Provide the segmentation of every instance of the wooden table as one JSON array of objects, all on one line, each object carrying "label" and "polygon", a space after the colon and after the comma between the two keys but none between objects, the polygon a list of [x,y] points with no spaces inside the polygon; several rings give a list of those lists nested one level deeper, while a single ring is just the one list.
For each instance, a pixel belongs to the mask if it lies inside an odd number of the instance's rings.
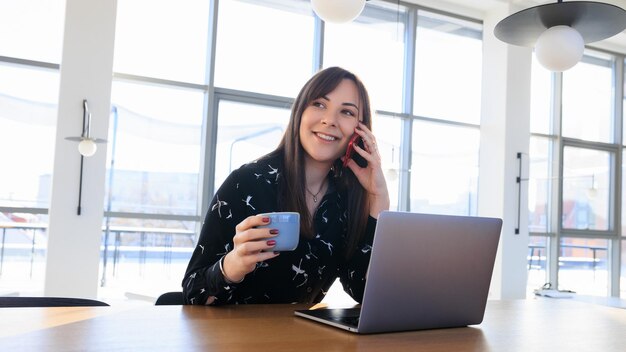
[{"label": "wooden table", "polygon": [[483,324],[471,327],[369,335],[358,335],[292,316],[293,310],[305,307],[301,305],[258,305],[221,307],[153,306],[113,312],[114,307],[74,308],[0,308],[0,329],[11,328],[10,332],[0,339],[0,350],[8,351],[247,351],[469,351],[518,351],[523,352],[546,351],[624,351],[626,347],[626,310],[569,300],[547,299],[530,299],[515,301],[489,301]]}]

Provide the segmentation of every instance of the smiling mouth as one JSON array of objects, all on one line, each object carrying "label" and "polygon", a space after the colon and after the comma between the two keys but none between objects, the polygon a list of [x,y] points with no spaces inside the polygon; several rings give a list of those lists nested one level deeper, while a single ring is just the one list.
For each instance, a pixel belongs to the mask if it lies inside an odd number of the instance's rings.
[{"label": "smiling mouth", "polygon": [[334,141],[338,139],[338,138],[318,132],[314,133],[320,138],[325,140],[328,141]]}]

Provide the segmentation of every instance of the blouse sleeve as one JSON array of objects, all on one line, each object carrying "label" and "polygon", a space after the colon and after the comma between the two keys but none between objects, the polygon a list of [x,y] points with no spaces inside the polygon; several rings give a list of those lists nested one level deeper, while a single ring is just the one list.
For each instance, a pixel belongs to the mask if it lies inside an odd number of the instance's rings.
[{"label": "blouse sleeve", "polygon": [[237,289],[237,284],[226,282],[220,267],[220,259],[233,249],[233,239],[235,232],[235,226],[245,218],[245,202],[241,199],[239,189],[241,178],[236,170],[228,177],[216,193],[211,203],[204,220],[196,248],[195,248],[189,263],[182,283],[182,287],[185,304],[195,304],[199,305],[210,304],[227,304],[232,298],[233,292]]},{"label": "blouse sleeve", "polygon": [[377,222],[376,218],[369,216],[363,239],[350,259],[344,265],[340,267],[339,273],[339,277],[345,292],[349,294],[354,300],[360,303],[362,302],[365,284],[366,276],[369,264],[375,229]]}]

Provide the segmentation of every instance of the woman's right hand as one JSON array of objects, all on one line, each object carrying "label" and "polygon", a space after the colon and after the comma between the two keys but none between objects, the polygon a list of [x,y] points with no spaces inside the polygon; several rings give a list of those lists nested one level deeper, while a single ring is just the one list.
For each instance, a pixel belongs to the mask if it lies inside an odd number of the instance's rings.
[{"label": "woman's right hand", "polygon": [[278,230],[270,228],[256,228],[257,226],[268,225],[271,221],[268,216],[249,216],[236,226],[236,233],[233,239],[234,246],[233,250],[226,254],[223,260],[223,270],[226,281],[237,282],[242,281],[245,276],[256,268],[257,263],[276,257],[280,254],[271,250],[276,244],[274,239],[278,234]]}]

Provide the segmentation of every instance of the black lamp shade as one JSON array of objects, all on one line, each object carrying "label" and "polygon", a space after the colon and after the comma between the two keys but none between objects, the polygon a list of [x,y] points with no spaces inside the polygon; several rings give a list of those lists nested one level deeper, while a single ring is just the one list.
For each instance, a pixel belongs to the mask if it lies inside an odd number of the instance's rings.
[{"label": "black lamp shade", "polygon": [[585,43],[589,43],[605,39],[618,34],[626,28],[626,10],[610,4],[587,1],[574,1],[572,2],[561,2],[537,6],[520,11],[509,16],[498,23],[494,30],[495,36],[502,41],[515,45],[532,47],[540,35],[547,29],[559,25],[565,25],[573,28],[581,34]]}]

